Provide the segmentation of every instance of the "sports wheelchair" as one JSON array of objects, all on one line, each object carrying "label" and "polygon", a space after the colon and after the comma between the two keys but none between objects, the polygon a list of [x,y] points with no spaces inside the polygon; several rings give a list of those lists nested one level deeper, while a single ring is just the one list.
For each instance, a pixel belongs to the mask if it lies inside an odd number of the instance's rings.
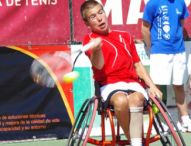
[{"label": "sports wheelchair", "polygon": [[[81,108],[77,116],[74,124],[69,135],[68,140],[66,146],[86,146],[87,142],[93,145],[105,146],[107,145],[114,146],[118,145],[122,146],[126,145],[130,145],[130,140],[122,140],[120,136],[120,127],[118,122],[117,125],[117,129],[115,132],[115,127],[114,120],[113,116],[115,116],[114,110],[112,106],[108,106],[106,109],[103,105],[100,95],[99,86],[95,81],[95,96],[89,99],[86,99]],[[167,108],[164,104],[160,99],[160,98],[149,95],[149,100],[145,102],[144,106],[144,110],[143,114],[149,114],[149,124],[148,129],[146,134],[142,133],[142,141],[144,146],[149,146],[150,143],[153,143],[159,140],[163,146],[186,146],[186,145],[182,136],[176,125],[173,120]],[[102,131],[101,140],[93,139],[90,135],[91,130],[95,119],[96,111],[98,111],[98,115],[101,115],[101,127]],[[111,125],[112,140],[106,140],[105,127],[105,117],[108,117]],[[153,127],[157,134],[150,134]],[[157,106],[157,111],[153,112],[153,105]],[[144,127],[143,129],[142,131],[144,131]]]}]

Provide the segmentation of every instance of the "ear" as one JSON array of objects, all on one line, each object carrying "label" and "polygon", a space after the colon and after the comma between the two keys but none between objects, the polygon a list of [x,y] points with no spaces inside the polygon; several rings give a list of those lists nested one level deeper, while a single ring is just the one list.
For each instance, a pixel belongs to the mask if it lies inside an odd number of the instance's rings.
[{"label": "ear", "polygon": [[87,27],[90,28],[89,23],[86,21],[84,22]]}]

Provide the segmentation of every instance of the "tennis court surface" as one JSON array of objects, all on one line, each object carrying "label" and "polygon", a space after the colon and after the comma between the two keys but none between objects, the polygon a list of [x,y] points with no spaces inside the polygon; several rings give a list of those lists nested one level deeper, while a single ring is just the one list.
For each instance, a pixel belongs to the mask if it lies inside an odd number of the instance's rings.
[{"label": "tennis court surface", "polygon": [[[57,140],[53,139],[55,140],[36,140],[32,141],[31,139],[31,141],[15,142],[10,142],[4,143],[6,142],[0,143],[0,145],[13,146],[66,146],[67,139],[61,139]],[[184,139],[187,146],[191,146],[191,133],[182,133],[182,135]],[[161,145],[160,141],[158,141],[156,142],[149,145],[151,146],[161,146]],[[100,139],[102,137],[95,137],[96,139]],[[87,144],[87,146],[94,146],[91,144]],[[111,136],[108,136],[107,139],[111,139]],[[122,139],[125,139],[125,136],[122,136]]]}]

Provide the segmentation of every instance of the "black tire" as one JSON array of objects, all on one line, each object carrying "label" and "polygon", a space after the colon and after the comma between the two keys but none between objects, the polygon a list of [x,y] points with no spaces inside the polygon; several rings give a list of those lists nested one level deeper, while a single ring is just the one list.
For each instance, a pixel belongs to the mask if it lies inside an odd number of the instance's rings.
[{"label": "black tire", "polygon": [[86,145],[91,129],[92,128],[95,117],[98,104],[98,101],[96,97],[92,97],[94,98],[88,99],[83,103],[83,104],[77,116],[74,124],[69,135],[68,140],[66,146],[82,146]]},{"label": "black tire", "polygon": [[[155,112],[154,121],[154,127],[156,131],[160,136],[160,140],[163,146],[186,146],[186,145],[180,132],[173,120],[167,108],[162,101],[158,97],[154,97],[150,96],[150,100],[151,99],[153,104],[156,104],[159,110],[156,114]],[[175,127],[176,131],[174,129]]]}]

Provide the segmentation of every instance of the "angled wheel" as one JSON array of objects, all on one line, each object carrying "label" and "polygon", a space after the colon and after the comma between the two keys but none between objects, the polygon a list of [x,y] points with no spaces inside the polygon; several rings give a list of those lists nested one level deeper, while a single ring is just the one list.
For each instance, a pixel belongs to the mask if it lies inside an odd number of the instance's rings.
[{"label": "angled wheel", "polygon": [[[150,98],[153,104],[155,104],[158,108],[159,111],[156,114],[155,112],[154,121],[154,127],[156,131],[160,136],[160,140],[163,146],[186,146],[182,136],[179,130],[173,120],[167,108],[164,104],[160,99],[161,98],[150,96]],[[175,127],[176,131],[174,129]]]},{"label": "angled wheel", "polygon": [[69,137],[66,146],[85,146],[88,140],[89,135],[91,131],[95,117],[98,104],[98,101],[96,97],[92,97],[94,98],[88,99],[83,103],[83,104],[77,116],[74,124],[69,135]]}]

